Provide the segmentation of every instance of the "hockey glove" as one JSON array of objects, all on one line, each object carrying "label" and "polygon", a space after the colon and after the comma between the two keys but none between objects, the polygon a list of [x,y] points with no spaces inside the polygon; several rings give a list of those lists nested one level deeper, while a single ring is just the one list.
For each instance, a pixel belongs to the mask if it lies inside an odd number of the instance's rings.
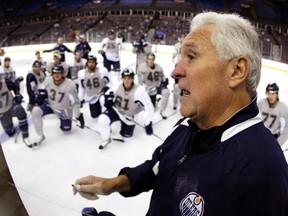
[{"label": "hockey glove", "polygon": [[19,76],[14,82],[16,86],[17,84],[18,88],[20,85],[20,81],[21,83],[24,79],[23,76]]},{"label": "hockey glove", "polygon": [[16,94],[14,98],[14,100],[17,104],[21,104],[23,97],[22,95],[18,94]]},{"label": "hockey glove", "polygon": [[165,80],[161,82],[161,86],[163,87],[167,87],[169,84],[169,79],[167,77]]},{"label": "hockey glove", "polygon": [[105,51],[101,50],[100,50],[97,52],[101,55],[102,55],[103,58],[106,58],[106,54]]},{"label": "hockey glove", "polygon": [[114,93],[112,91],[108,94],[105,94],[104,96],[105,100],[104,105],[107,109],[111,109],[114,103],[113,98],[114,100]]},{"label": "hockey glove", "polygon": [[76,117],[77,122],[77,126],[83,129],[85,125],[85,123],[84,118],[82,112],[77,119]]},{"label": "hockey glove", "polygon": [[47,91],[44,89],[39,89],[35,99],[36,104],[40,106],[45,102],[43,101],[47,98],[48,94],[47,96]]},{"label": "hockey glove", "polygon": [[152,135],[153,133],[152,122],[149,123],[149,124],[145,126],[145,130],[147,135]]}]

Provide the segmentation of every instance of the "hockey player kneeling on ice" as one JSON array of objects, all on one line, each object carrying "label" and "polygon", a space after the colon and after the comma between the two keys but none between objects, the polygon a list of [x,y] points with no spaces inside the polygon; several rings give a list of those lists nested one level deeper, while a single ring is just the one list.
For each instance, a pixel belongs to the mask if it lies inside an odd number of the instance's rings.
[{"label": "hockey player kneeling on ice", "polygon": [[113,122],[117,121],[121,121],[121,126],[120,135],[124,137],[132,137],[135,127],[134,116],[143,110],[144,112],[144,119],[145,128],[147,135],[153,135],[152,120],[154,109],[148,94],[143,87],[138,85],[134,83],[134,71],[130,69],[124,69],[121,74],[122,78],[122,82],[118,88],[115,92],[115,94],[111,91],[105,93],[105,104],[104,104],[107,109],[104,113],[100,115],[98,121],[100,129],[101,137],[103,139],[103,143],[98,147],[101,149],[107,146],[111,142],[110,133],[110,126]]},{"label": "hockey player kneeling on ice", "polygon": [[12,81],[15,82],[16,80],[16,73],[14,69],[11,65],[11,58],[7,56],[4,58],[3,71],[3,72],[5,76],[6,79],[6,77],[8,78]]},{"label": "hockey player kneeling on ice", "polygon": [[11,137],[15,134],[16,130],[13,124],[12,117],[17,117],[19,124],[19,128],[22,134],[23,142],[30,148],[33,146],[31,141],[29,140],[29,136],[27,119],[27,115],[24,109],[21,104],[23,98],[19,91],[19,84],[15,84],[17,80],[14,82],[10,79],[8,77],[4,78],[3,68],[0,68],[0,120],[3,128],[6,134]]},{"label": "hockey player kneeling on ice", "polygon": [[43,132],[43,121],[42,116],[52,113],[56,114],[60,120],[60,129],[63,131],[71,131],[71,125],[73,119],[74,119],[72,115],[76,116],[75,122],[76,120],[80,127],[84,128],[85,124],[83,115],[80,111],[80,101],[77,95],[76,85],[71,79],[65,78],[63,74],[64,70],[61,65],[57,65],[52,68],[52,76],[46,77],[44,81],[39,88],[36,97],[36,105],[32,110],[32,115],[34,127],[36,132],[38,136],[34,144],[36,146],[40,145],[45,139]]},{"label": "hockey player kneeling on ice", "polygon": [[137,72],[138,76],[138,81],[139,85],[144,85],[146,90],[148,93],[150,97],[151,101],[155,108],[156,108],[156,98],[157,94],[161,95],[160,108],[160,114],[164,120],[165,119],[167,118],[165,111],[167,107],[170,94],[170,93],[167,87],[169,83],[167,78],[165,78],[163,69],[159,64],[155,63],[155,55],[152,53],[148,55],[147,60],[145,63],[140,64],[140,65]]},{"label": "hockey player kneeling on ice", "polygon": [[288,108],[286,104],[279,100],[279,88],[277,84],[275,83],[269,83],[266,88],[266,98],[264,98],[259,100],[258,105],[264,124],[270,131],[277,140],[279,142],[280,146],[283,146],[288,139]]},{"label": "hockey player kneeling on ice", "polygon": [[45,75],[43,71],[41,69],[41,62],[40,62],[37,60],[35,60],[32,65],[32,70],[29,71],[26,77],[26,90],[28,94],[29,98],[28,107],[27,105],[27,110],[31,112],[33,108],[35,105],[36,101],[35,101],[39,86],[43,83],[45,79]]},{"label": "hockey player kneeling on ice", "polygon": [[111,84],[110,83],[110,74],[105,67],[101,67],[97,66],[97,59],[94,55],[89,55],[88,57],[87,64],[87,68],[80,70],[78,76],[78,82],[79,90],[78,95],[81,102],[81,106],[82,106],[84,102],[89,102],[90,114],[92,118],[97,118],[102,113],[102,109],[101,105],[99,101],[100,96],[108,90]]}]

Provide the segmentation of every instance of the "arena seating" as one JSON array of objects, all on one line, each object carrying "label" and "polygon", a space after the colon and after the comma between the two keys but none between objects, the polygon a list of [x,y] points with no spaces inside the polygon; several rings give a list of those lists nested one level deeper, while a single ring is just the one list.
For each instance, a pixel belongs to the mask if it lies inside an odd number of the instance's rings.
[{"label": "arena seating", "polygon": [[89,34],[89,41],[99,42],[106,36],[109,29],[113,29],[127,41],[128,43],[138,38],[140,33],[147,32],[151,29],[154,33],[156,29],[165,32],[163,40],[161,40],[161,44],[165,44],[172,45],[177,42],[178,38],[188,33],[189,29],[189,24],[188,20],[196,13],[202,10],[211,10],[236,12],[251,19],[260,29],[261,46],[264,58],[274,58],[272,54],[275,47],[282,52],[279,57],[281,61],[288,62],[287,55],[287,45],[286,40],[288,32],[288,6],[286,2],[277,3],[266,0],[262,1],[228,0],[224,1],[218,0],[197,0],[193,1],[185,0],[141,0],[137,1],[125,0],[57,0],[20,1],[12,0],[2,0],[0,11],[0,46],[6,46],[30,44],[43,43],[55,43],[56,39],[59,35],[64,36],[65,42],[74,42],[78,32]]}]

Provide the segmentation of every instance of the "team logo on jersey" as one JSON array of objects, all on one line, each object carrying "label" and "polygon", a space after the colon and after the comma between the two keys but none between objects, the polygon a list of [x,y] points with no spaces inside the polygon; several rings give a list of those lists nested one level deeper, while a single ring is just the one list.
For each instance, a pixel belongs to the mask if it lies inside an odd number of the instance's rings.
[{"label": "team logo on jersey", "polygon": [[202,216],[204,212],[204,200],[200,195],[195,192],[191,192],[184,198],[182,200],[179,206],[180,210],[182,216]]}]

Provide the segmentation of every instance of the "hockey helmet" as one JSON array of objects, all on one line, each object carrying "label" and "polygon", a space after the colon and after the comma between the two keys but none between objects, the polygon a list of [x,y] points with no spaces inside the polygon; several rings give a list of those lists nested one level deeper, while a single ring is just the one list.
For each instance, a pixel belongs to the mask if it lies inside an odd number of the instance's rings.
[{"label": "hockey helmet", "polygon": [[113,29],[112,29],[108,31],[108,36],[113,35],[115,35],[115,33]]},{"label": "hockey helmet", "polygon": [[147,59],[151,59],[155,60],[156,56],[154,55],[156,54],[150,53],[147,58]]},{"label": "hockey helmet", "polygon": [[55,73],[59,73],[59,72],[63,74],[64,73],[64,69],[62,65],[60,64],[58,64],[52,67],[52,74]]},{"label": "hockey helmet", "polygon": [[266,93],[271,91],[274,92],[278,93],[279,92],[279,88],[277,84],[275,83],[269,83],[266,88]]},{"label": "hockey helmet", "polygon": [[41,63],[37,60],[35,60],[32,65],[32,67],[41,67]]},{"label": "hockey helmet", "polygon": [[79,37],[79,38],[84,39],[85,37],[85,35],[84,34],[80,34]]},{"label": "hockey helmet", "polygon": [[126,76],[128,76],[134,79],[134,75],[135,75],[134,71],[131,69],[124,69],[121,74],[122,78]]},{"label": "hockey helmet", "polygon": [[97,60],[96,56],[92,55],[88,55],[87,62],[90,60],[93,60],[96,64],[97,62]]}]

